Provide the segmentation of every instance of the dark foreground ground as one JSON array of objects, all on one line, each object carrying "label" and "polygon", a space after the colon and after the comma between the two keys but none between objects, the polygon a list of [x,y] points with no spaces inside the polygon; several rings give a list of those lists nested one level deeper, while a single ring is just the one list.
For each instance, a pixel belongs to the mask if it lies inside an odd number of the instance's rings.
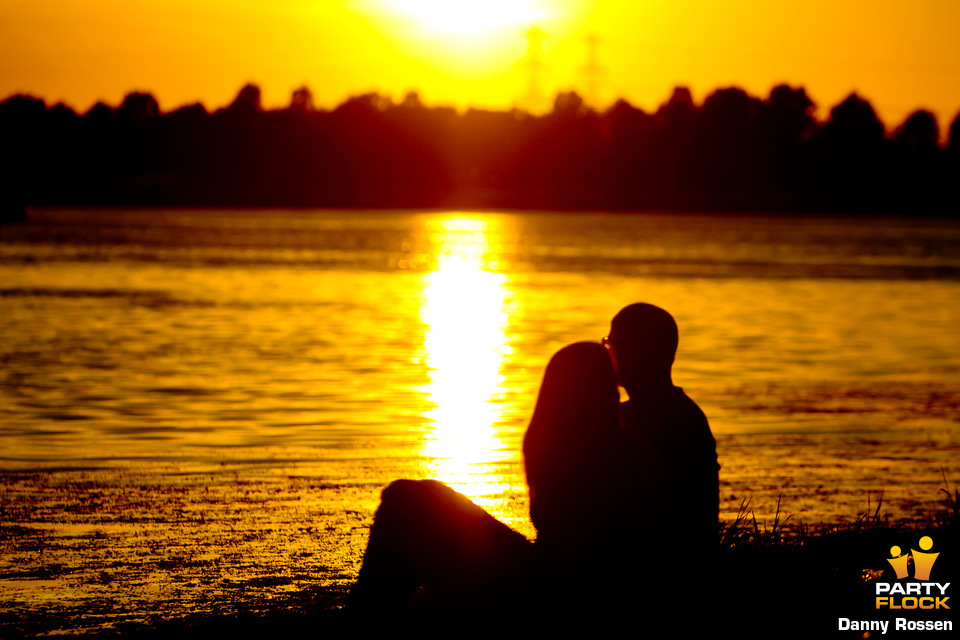
[{"label": "dark foreground ground", "polygon": [[[226,615],[207,614],[145,624],[129,624],[87,633],[64,627],[51,615],[13,619],[0,611],[0,639],[63,635],[134,640],[165,638],[316,638],[407,630],[413,633],[454,637],[486,635],[517,637],[571,629],[615,632],[625,623],[632,637],[725,636],[732,634],[749,638],[890,637],[956,637],[960,596],[956,511],[927,525],[909,525],[863,520],[842,530],[785,534],[783,527],[759,528],[745,519],[728,528],[718,561],[699,575],[670,576],[668,562],[649,574],[616,575],[600,580],[591,575],[572,576],[555,602],[525,618],[499,610],[478,612],[469,619],[440,619],[428,605],[417,607],[400,619],[374,620],[351,613],[347,606],[348,587],[327,587],[294,594],[261,607]],[[892,546],[916,550],[921,536],[930,536],[935,543],[930,552],[939,552],[927,582],[915,580],[912,560],[909,577],[898,581],[887,561]],[[876,606],[877,584],[900,584],[947,595],[941,607],[890,609]],[[954,625],[952,631],[896,631],[896,618],[912,623],[928,622]],[[845,622],[890,622],[886,635],[877,630],[865,637],[860,629],[843,629]],[[661,559],[674,551],[666,547],[655,551]],[[534,610],[522,604],[519,612]]]}]

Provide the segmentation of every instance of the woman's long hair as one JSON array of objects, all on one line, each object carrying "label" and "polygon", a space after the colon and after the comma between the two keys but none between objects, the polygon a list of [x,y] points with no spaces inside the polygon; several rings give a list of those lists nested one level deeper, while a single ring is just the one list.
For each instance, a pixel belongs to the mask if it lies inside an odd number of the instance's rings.
[{"label": "woman's long hair", "polygon": [[547,365],[534,412],[523,442],[524,459],[531,500],[531,517],[540,537],[570,529],[586,517],[584,509],[602,488],[604,458],[610,451],[619,421],[619,395],[615,372],[605,348],[598,343],[580,342],[566,346],[556,353]]}]

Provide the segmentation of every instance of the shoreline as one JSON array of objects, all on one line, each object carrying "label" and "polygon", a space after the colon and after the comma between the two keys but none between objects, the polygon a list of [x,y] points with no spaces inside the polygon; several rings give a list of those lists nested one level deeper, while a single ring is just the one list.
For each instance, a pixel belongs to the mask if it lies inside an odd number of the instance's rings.
[{"label": "shoreline", "polygon": [[[912,629],[933,630],[937,621],[955,621],[955,607],[921,612],[917,606],[875,608],[874,585],[883,582],[885,594],[892,584],[933,584],[949,597],[960,560],[956,494],[945,499],[943,511],[926,523],[890,522],[878,514],[861,516],[855,524],[790,534],[779,520],[769,528],[744,517],[726,525],[715,567],[681,582],[690,589],[680,602],[692,612],[713,613],[718,629],[727,624],[730,611],[736,611],[736,620],[750,619],[765,638],[774,625],[790,624],[791,631],[773,633],[781,637],[821,637],[833,631],[842,631],[843,621],[879,625],[886,621],[893,632],[898,618]],[[124,619],[92,604],[87,610],[51,606],[41,611],[0,614],[0,637],[7,639],[62,635],[87,638],[205,638],[239,634],[244,637],[315,634],[321,630],[340,629],[350,632],[364,625],[385,622],[357,618],[344,609],[352,582],[338,584],[316,585],[279,595],[224,601],[207,610],[182,616],[131,612],[138,620]],[[635,616],[637,611],[623,611],[612,604],[635,601],[622,595],[636,589],[640,608],[644,595],[654,594],[662,580],[625,576],[622,584],[593,585],[587,576],[578,576],[574,583],[583,586],[583,606],[571,615],[600,625],[608,623],[606,616]],[[891,543],[913,548],[922,535],[932,536],[938,556],[929,583],[898,580],[887,562]],[[388,623],[420,626],[442,621],[420,613]],[[497,625],[495,615],[484,624]],[[594,594],[606,593],[598,603]]]}]

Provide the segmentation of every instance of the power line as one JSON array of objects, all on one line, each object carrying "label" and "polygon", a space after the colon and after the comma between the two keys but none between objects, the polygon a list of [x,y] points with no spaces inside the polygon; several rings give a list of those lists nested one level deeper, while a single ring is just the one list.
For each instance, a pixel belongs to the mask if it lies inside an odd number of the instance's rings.
[{"label": "power line", "polygon": [[535,25],[526,32],[526,36],[528,44],[524,64],[527,70],[527,85],[524,100],[524,105],[529,112],[537,112],[543,107],[544,95],[541,83],[541,77],[546,68],[543,58],[542,44],[545,38],[545,33]]},{"label": "power line", "polygon": [[599,63],[597,50],[602,40],[597,34],[591,34],[585,38],[587,46],[587,60],[585,65],[580,69],[585,79],[585,102],[594,108],[599,108],[599,87],[602,77],[606,74],[606,70]]}]

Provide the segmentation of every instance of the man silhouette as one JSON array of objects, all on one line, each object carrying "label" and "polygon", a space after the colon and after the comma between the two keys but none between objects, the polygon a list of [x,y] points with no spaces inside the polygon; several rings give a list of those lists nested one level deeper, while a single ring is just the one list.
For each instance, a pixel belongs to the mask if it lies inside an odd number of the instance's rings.
[{"label": "man silhouette", "polygon": [[669,562],[676,570],[688,563],[696,563],[717,546],[719,490],[716,444],[703,411],[672,380],[672,368],[678,344],[677,324],[668,312],[651,304],[637,303],[625,307],[612,320],[609,337],[604,340],[616,368],[619,383],[630,398],[621,405],[621,428],[615,454],[619,459],[612,497],[615,508],[626,513],[618,514],[615,535],[621,550],[634,551],[639,563],[658,556],[666,562],[662,552],[669,550]]}]

